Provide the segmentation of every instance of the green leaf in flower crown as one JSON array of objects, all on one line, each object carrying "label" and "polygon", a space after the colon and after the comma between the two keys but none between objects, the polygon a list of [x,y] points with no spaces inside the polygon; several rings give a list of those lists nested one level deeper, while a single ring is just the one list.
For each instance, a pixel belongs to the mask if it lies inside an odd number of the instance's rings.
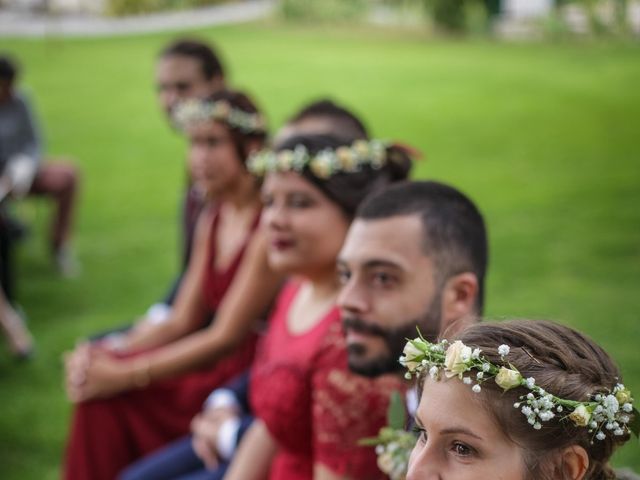
[{"label": "green leaf in flower crown", "polygon": [[404,428],[406,423],[406,411],[402,395],[397,391],[393,391],[390,397],[390,401],[387,413],[388,426],[393,429],[400,430]]},{"label": "green leaf in flower crown", "polygon": [[628,424],[628,427],[631,432],[638,438],[640,438],[640,412],[635,408],[633,408],[632,413],[633,417],[633,421]]}]

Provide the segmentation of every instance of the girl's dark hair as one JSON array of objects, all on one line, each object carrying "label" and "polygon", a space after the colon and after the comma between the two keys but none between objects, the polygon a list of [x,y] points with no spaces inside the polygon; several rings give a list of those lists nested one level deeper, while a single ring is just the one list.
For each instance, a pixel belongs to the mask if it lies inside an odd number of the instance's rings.
[{"label": "girl's dark hair", "polygon": [[[248,133],[243,132],[238,128],[226,123],[225,124],[229,131],[238,155],[241,160],[245,162],[249,155],[250,143],[257,143],[258,148],[262,148],[267,136],[266,129],[259,131]],[[238,91],[228,90],[222,90],[208,97],[205,101],[210,102],[214,102],[223,101],[227,103],[233,108],[249,113],[260,113],[260,112],[254,101],[244,93]]]},{"label": "girl's dark hair", "polygon": [[[383,188],[394,182],[404,180],[408,177],[412,165],[408,152],[400,147],[391,145],[386,150],[387,161],[381,168],[377,169],[367,166],[356,172],[338,172],[326,179],[316,177],[307,166],[302,172],[302,176],[319,188],[333,201],[338,204],[348,218],[352,219],[359,204],[366,196]],[[348,146],[360,137],[351,137],[328,135],[296,135],[286,140],[281,144],[277,146],[276,151],[293,150],[298,145],[304,146],[311,156],[325,149],[335,149],[342,146]]]},{"label": "girl's dark hair", "polygon": [[17,62],[7,55],[0,54],[0,79],[4,79],[9,83],[13,83],[18,75],[19,71],[18,67]]},{"label": "girl's dark hair", "polygon": [[[464,330],[450,341],[459,340],[469,347],[480,348],[486,359],[496,365],[503,364],[497,350],[499,346],[505,344],[511,346],[508,360],[525,378],[534,377],[536,384],[557,397],[579,401],[588,401],[596,393],[610,392],[617,383],[621,383],[620,372],[609,355],[588,337],[568,327],[547,321],[515,320],[506,322],[476,324]],[[541,430],[536,430],[527,422],[527,418],[514,405],[522,395],[529,393],[526,388],[520,387],[504,392],[493,380],[483,382],[480,394],[487,409],[494,418],[505,435],[523,448],[525,453],[526,479],[531,480],[552,480],[565,478],[559,453],[566,447],[578,445],[585,449],[589,457],[589,466],[584,480],[605,480],[614,479],[615,475],[608,462],[616,446],[621,445],[629,439],[629,435],[615,436],[609,433],[603,441],[595,440],[587,428],[574,425],[571,421],[559,415],[543,423]]]},{"label": "girl's dark hair", "polygon": [[188,57],[195,60],[199,63],[203,75],[205,79],[209,80],[215,77],[225,77],[225,70],[219,56],[211,45],[195,39],[189,39],[185,38],[176,40],[165,47],[160,54],[160,58],[179,56]]}]

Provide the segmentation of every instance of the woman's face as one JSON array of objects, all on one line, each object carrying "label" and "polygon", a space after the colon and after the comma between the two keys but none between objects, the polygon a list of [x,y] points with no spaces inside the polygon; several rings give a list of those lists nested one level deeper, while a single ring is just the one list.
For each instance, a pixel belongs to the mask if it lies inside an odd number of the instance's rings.
[{"label": "woman's face", "polygon": [[217,197],[233,189],[243,174],[247,173],[239,158],[228,128],[220,122],[212,121],[200,122],[189,127],[187,131],[190,143],[189,156],[189,170],[195,185],[203,189],[211,197]]},{"label": "woman's face", "polygon": [[262,223],[267,234],[269,263],[275,269],[286,272],[310,275],[334,269],[337,255],[343,243],[349,224],[343,213],[337,205],[326,197],[320,190],[295,172],[269,173],[263,184],[262,192],[263,206]]},{"label": "woman's face", "polygon": [[502,433],[495,421],[487,411],[481,397],[455,377],[449,380],[443,379],[437,381],[430,379],[425,381],[424,389],[416,415],[416,425],[420,433],[417,443],[410,456],[407,480],[523,480],[525,470],[522,450]]}]

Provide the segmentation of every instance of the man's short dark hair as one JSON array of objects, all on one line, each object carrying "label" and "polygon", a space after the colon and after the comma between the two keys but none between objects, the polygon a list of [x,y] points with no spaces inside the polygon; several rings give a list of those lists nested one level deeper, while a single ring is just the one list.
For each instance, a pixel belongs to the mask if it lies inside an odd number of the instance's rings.
[{"label": "man's short dark hair", "polygon": [[488,260],[488,245],[486,228],[482,215],[474,203],[465,195],[453,187],[434,181],[414,181],[395,184],[371,196],[362,203],[356,213],[356,219],[372,220],[409,215],[419,215],[422,221],[424,232],[423,248],[426,254],[433,259],[436,269],[436,280],[443,283],[450,277],[465,272],[474,273],[478,280],[479,289],[476,303],[477,313],[481,315],[484,301],[484,281]]},{"label": "man's short dark hair", "polygon": [[182,56],[192,58],[200,64],[204,77],[209,80],[215,77],[225,77],[224,68],[220,59],[213,47],[201,41],[193,39],[180,39],[173,42],[164,48],[160,54],[160,58],[175,56]]},{"label": "man's short dark hair", "polygon": [[346,108],[328,99],[320,99],[309,104],[302,109],[286,122],[293,125],[309,118],[327,118],[331,120],[335,127],[337,132],[344,132],[345,136],[356,138],[368,138],[368,134],[367,129],[362,121],[352,112]]},{"label": "man's short dark hair", "polygon": [[9,57],[5,55],[0,55],[0,79],[6,80],[10,83],[13,83],[18,74],[19,70],[16,62]]}]

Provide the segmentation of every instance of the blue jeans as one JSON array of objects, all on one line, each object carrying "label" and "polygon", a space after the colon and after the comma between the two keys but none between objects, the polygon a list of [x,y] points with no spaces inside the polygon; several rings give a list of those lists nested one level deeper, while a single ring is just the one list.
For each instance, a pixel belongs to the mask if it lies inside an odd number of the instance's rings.
[{"label": "blue jeans", "polygon": [[228,463],[223,463],[215,470],[207,470],[203,463],[193,451],[190,435],[174,442],[134,463],[121,472],[119,479],[124,480],[222,480],[228,467]]}]

